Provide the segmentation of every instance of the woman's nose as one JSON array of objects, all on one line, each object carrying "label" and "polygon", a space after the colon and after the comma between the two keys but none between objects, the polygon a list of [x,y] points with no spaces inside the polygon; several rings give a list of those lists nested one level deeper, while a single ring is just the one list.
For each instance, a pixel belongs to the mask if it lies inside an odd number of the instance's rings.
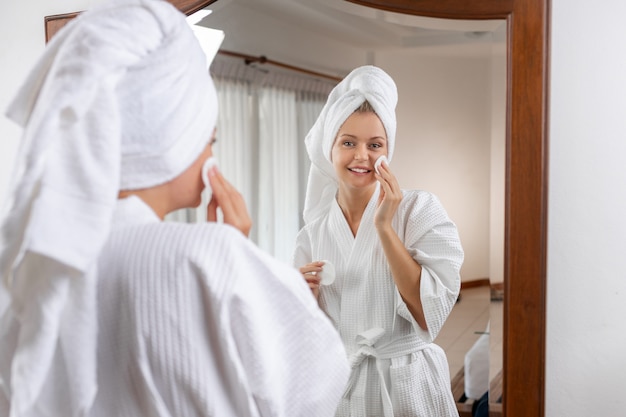
[{"label": "woman's nose", "polygon": [[365,147],[357,146],[355,150],[354,159],[357,160],[367,160],[369,156],[368,155],[367,148]]}]

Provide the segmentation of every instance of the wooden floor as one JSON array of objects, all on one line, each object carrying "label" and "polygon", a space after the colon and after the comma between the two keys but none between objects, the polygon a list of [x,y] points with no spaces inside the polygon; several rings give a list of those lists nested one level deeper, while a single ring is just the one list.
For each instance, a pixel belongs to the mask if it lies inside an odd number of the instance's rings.
[{"label": "wooden floor", "polygon": [[492,381],[490,391],[490,416],[495,417],[501,415],[501,406],[496,402],[501,395],[502,341],[502,301],[491,301],[492,294],[489,286],[472,287],[462,290],[460,298],[443,327],[435,342],[444,349],[448,358],[453,393],[457,401],[460,417],[471,417],[472,399],[464,399],[464,363],[465,353],[471,348],[478,338],[488,330],[490,335],[490,380]]},{"label": "wooden floor", "polygon": [[456,304],[453,309],[435,341],[438,345],[442,347],[446,353],[449,365],[451,379],[463,367],[465,354],[486,330],[490,319],[490,291],[488,286],[481,286],[461,290],[460,300]]}]

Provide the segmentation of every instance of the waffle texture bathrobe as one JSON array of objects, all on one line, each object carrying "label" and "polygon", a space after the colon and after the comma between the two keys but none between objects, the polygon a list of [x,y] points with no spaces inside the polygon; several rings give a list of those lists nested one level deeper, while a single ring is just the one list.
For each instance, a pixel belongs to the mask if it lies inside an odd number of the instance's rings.
[{"label": "waffle texture bathrobe", "polygon": [[422,266],[421,286],[420,291],[428,331],[422,330],[411,315],[395,284],[374,225],[374,217],[379,191],[378,186],[365,211],[356,236],[352,232],[337,202],[331,203],[328,213],[305,226],[298,235],[295,257],[295,266],[319,260],[328,260],[336,267],[336,279],[333,284],[321,287],[319,303],[340,333],[352,366],[352,374],[336,416],[378,416],[445,417],[458,415],[450,386],[449,369],[444,351],[433,342],[453,307],[460,288],[459,270],[463,259],[463,252],[456,228],[435,196],[425,191],[404,191],[403,199],[393,220],[393,227],[414,259]]},{"label": "waffle texture bathrobe", "polygon": [[113,230],[98,262],[99,278],[98,391],[92,416],[237,416],[333,416],[349,373],[344,350],[336,331],[318,306],[296,270],[271,258],[251,243],[235,228],[218,224],[196,224],[162,223],[142,201],[135,196],[119,201],[115,214]]},{"label": "waffle texture bathrobe", "polygon": [[334,88],[314,125],[305,139],[311,163],[303,215],[306,224],[298,236],[293,265],[299,267],[314,261],[328,260],[336,267],[336,279],[332,285],[320,287],[319,303],[339,331],[348,354],[352,371],[336,416],[381,417],[449,417],[458,415],[451,390],[447,360],[444,351],[433,342],[453,307],[460,289],[460,270],[464,256],[457,229],[436,197],[426,191],[403,191],[403,198],[392,220],[392,226],[413,259],[422,266],[420,295],[428,330],[422,330],[411,315],[396,286],[374,224],[374,215],[381,190],[378,182],[362,217],[355,237],[337,202],[338,179],[331,160],[331,151],[340,127],[364,101],[368,101],[383,124],[387,138],[387,159],[391,162],[395,146],[397,90],[394,80],[380,68],[367,65],[355,69]]}]

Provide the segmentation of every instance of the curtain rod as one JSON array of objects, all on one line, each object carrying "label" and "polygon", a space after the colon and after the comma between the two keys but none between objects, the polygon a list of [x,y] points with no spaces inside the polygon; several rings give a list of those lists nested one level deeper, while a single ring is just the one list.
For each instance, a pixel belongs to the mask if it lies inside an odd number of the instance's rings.
[{"label": "curtain rod", "polygon": [[337,82],[341,82],[342,78],[310,70],[276,61],[269,59],[265,56],[254,56],[231,51],[220,49],[217,53],[238,58],[242,58],[247,65],[251,63],[257,62],[261,64],[269,64],[280,67],[285,68],[290,70],[307,74],[312,76],[319,77],[331,80]]}]

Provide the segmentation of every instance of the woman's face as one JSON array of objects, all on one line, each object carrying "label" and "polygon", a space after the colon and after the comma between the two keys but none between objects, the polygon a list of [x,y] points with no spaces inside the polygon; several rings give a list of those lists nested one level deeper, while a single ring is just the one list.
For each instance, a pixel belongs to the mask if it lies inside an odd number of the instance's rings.
[{"label": "woman's face", "polygon": [[383,124],[377,115],[372,112],[358,112],[352,114],[344,123],[339,130],[331,151],[331,159],[338,178],[339,182],[349,187],[358,188],[375,184],[374,164],[378,157],[388,154],[387,137]]}]

